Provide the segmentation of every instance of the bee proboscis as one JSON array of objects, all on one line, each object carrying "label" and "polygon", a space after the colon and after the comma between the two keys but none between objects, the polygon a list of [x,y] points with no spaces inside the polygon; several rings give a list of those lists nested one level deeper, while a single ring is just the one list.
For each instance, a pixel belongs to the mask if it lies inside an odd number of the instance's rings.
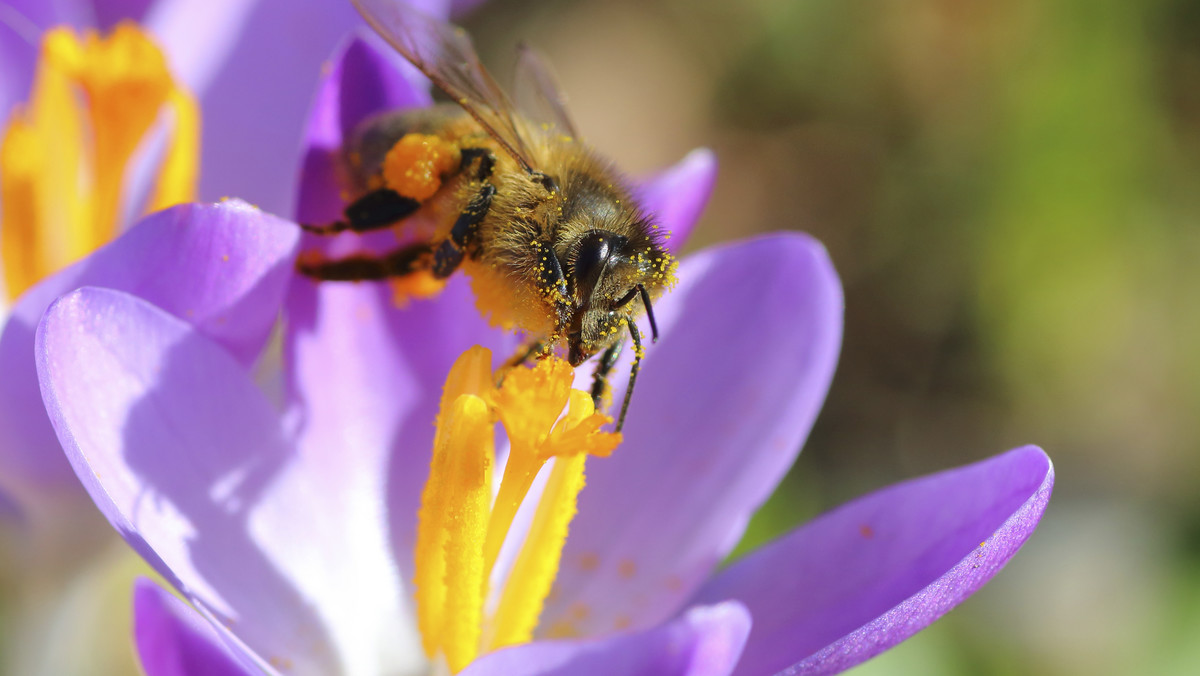
[{"label": "bee proboscis", "polygon": [[622,428],[644,349],[634,320],[644,310],[658,339],[650,300],[673,283],[675,262],[618,170],[580,140],[555,79],[534,50],[520,47],[514,104],[483,67],[466,32],[395,0],[352,0],[371,26],[454,102],[428,108],[385,112],[362,122],[342,149],[341,169],[350,199],[342,221],[304,229],[321,234],[391,228],[417,214],[431,215],[432,227],[415,240],[381,256],[361,255],[332,260],[302,258],[299,270],[316,279],[342,281],[430,276],[440,281],[464,267],[479,298],[487,297],[492,323],[521,330],[535,338],[534,347],[510,361],[516,364],[564,342],[572,367],[600,352],[591,393],[598,408],[605,395],[607,379],[628,333],[634,347],[634,358],[616,429]]}]

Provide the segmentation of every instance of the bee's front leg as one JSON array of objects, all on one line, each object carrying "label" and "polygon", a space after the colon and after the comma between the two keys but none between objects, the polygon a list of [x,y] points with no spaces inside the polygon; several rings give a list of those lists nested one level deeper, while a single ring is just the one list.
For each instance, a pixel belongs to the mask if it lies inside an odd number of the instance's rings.
[{"label": "bee's front leg", "polygon": [[604,351],[597,363],[593,375],[593,380],[590,392],[594,407],[598,412],[606,407],[607,400],[611,397],[611,386],[608,381],[612,370],[616,364],[623,345],[623,340],[617,340]]},{"label": "bee's front leg", "polygon": [[539,281],[541,293],[546,300],[554,309],[556,324],[555,332],[556,336],[564,336],[570,322],[571,316],[571,309],[568,285],[560,262],[556,253],[549,244],[534,240],[531,245],[536,252],[539,269]]}]

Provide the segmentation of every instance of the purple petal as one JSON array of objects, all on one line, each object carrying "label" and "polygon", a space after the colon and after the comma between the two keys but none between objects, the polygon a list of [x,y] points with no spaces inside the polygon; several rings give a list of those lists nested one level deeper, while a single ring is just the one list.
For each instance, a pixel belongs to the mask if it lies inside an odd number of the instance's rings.
[{"label": "purple petal", "polygon": [[5,431],[5,443],[0,445],[0,465],[4,474],[18,476],[37,485],[64,481],[71,476],[48,422],[40,400],[33,358],[34,329],[51,300],[68,291],[88,284],[129,291],[186,320],[225,347],[246,365],[252,362],[261,350],[279,311],[284,289],[290,277],[298,236],[296,226],[235,201],[213,205],[184,205],[150,216],[92,256],[41,282],[18,300],[0,336],[0,427]]},{"label": "purple petal", "polygon": [[671,236],[667,241],[668,249],[677,254],[690,235],[712,193],[717,174],[717,160],[712,150],[702,148],[694,150],[675,165],[655,175],[639,182],[636,192],[643,208],[655,216],[658,226]]},{"label": "purple petal", "polygon": [[53,303],[38,329],[36,355],[44,402],[65,453],[95,504],[131,546],[198,606],[211,613],[265,659],[287,659],[296,666],[294,673],[333,673],[336,661],[314,589],[299,589],[304,573],[319,573],[308,568],[314,553],[331,544],[320,539],[326,529],[316,515],[278,507],[293,457],[281,433],[278,416],[244,370],[228,353],[188,324],[134,296],[108,289],[83,288]]},{"label": "purple petal", "polygon": [[[42,33],[49,27],[66,20],[66,15],[78,14],[78,8],[73,8],[64,13],[58,4],[41,0],[5,0],[0,6],[0,125],[0,129],[7,128],[9,115],[14,105],[22,101],[27,101],[30,93]],[[68,7],[75,3],[62,3]]]},{"label": "purple petal", "polygon": [[[147,11],[156,0],[91,0],[92,7],[96,26],[103,31],[108,31],[123,19],[129,19],[141,23]],[[159,0],[158,4],[171,4],[170,0]],[[243,2],[247,0],[238,0]]]},{"label": "purple petal", "polygon": [[751,617],[739,603],[724,603],[712,606],[692,608],[681,617],[667,624],[646,631],[593,641],[551,641],[530,643],[483,656],[465,669],[462,676],[579,676],[620,674],[624,676],[723,676],[731,672],[738,660],[751,627]]},{"label": "purple petal", "polygon": [[[193,0],[96,0],[97,23],[106,30],[123,18],[132,18],[147,26],[168,53],[172,74],[186,85],[189,90],[204,98],[205,112],[212,107],[212,100],[204,95],[217,71],[224,65],[239,41],[261,40],[263,36],[245,32],[247,18],[262,0],[207,0],[200,4]],[[206,145],[213,139],[220,141],[223,130],[213,129],[205,118]]]},{"label": "purple petal", "polygon": [[135,582],[134,599],[134,636],[140,662],[147,676],[252,676],[263,672],[243,665],[244,657],[235,656],[230,647],[225,644],[212,625],[184,603],[148,579],[140,578]]},{"label": "purple petal", "polygon": [[[544,612],[541,627],[566,626],[585,636],[603,635],[623,626],[646,627],[671,615],[739,540],[746,523],[791,466],[819,410],[832,377],[840,343],[842,320],[842,291],[824,248],[808,236],[785,233],[703,252],[683,262],[679,286],[654,305],[664,336],[658,345],[650,346],[627,420],[624,445],[610,458],[590,462],[576,520],[572,524],[557,584],[558,598]],[[614,372],[618,385],[628,371],[619,366]]]},{"label": "purple petal", "polygon": [[968,466],[895,485],[838,508],[737,563],[708,583],[695,598],[700,604],[735,598],[748,606],[755,622],[738,674],[752,675],[781,672],[810,675],[838,673],[892,647],[933,622],[982,586],[1004,566],[1034,530],[1049,500],[1054,480],[1053,467],[1042,449],[1029,446]]},{"label": "purple petal", "polygon": [[330,458],[330,462],[361,465],[364,471],[386,480],[392,538],[403,579],[411,579],[412,553],[420,493],[428,472],[437,406],[445,376],[456,358],[474,344],[491,347],[497,364],[516,350],[516,338],[488,327],[475,309],[467,280],[460,275],[433,301],[415,301],[402,311],[392,305],[390,288],[380,284],[316,284],[296,279],[285,329],[285,353],[288,361],[289,399],[302,424],[299,440],[302,451]]},{"label": "purple petal", "polygon": [[[350,31],[365,25],[350,2],[296,2],[292,0],[260,0],[246,22],[243,38],[234,49],[204,95],[205,140],[200,194],[209,197],[237,195],[276,213],[286,213],[295,203],[295,177],[292,168],[305,159],[307,144],[301,144],[312,95],[320,79],[325,61]],[[429,0],[416,3],[434,15],[445,16],[447,10],[445,0]],[[372,92],[357,91],[359,96],[372,96]],[[389,58],[400,59],[388,49]]]}]

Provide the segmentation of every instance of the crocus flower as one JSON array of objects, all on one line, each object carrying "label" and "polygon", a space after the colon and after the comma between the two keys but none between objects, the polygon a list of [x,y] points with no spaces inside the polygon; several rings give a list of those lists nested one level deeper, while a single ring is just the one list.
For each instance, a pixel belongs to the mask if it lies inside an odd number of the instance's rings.
[{"label": "crocus flower", "polygon": [[[455,278],[438,297],[396,309],[390,289],[376,284],[336,285],[293,279],[286,302],[284,403],[281,411],[259,387],[249,366],[184,316],[119,289],[85,287],[54,302],[38,327],[36,355],[45,404],[68,458],[93,499],[116,529],[191,605],[146,582],[135,591],[136,641],[147,674],[349,674],[371,676],[426,673],[448,653],[432,651],[410,588],[425,516],[419,508],[434,445],[434,426],[450,367],[475,344],[508,355],[514,340],[488,327],[474,309],[465,279]],[[1041,449],[1023,447],[971,466],[904,483],[852,502],[713,575],[754,513],[794,461],[832,378],[841,336],[842,290],[823,248],[807,236],[782,233],[703,252],[682,261],[678,287],[655,304],[663,340],[649,350],[620,448],[588,464],[587,482],[530,641],[475,654],[463,674],[697,674],[832,673],[861,662],[925,627],[991,578],[1030,535],[1049,499],[1054,472]],[[328,156],[356,121],[384,107],[427,104],[427,93],[408,85],[367,41],[347,46],[321,88],[312,120],[298,218],[321,223],[341,207]],[[668,229],[685,233],[708,194],[715,165],[702,151],[640,186],[641,196]],[[537,514],[524,514],[511,531],[488,586],[506,590],[539,527]],[[257,327],[275,317],[280,307],[261,295],[236,303],[242,321]],[[447,630],[503,631],[489,608],[462,621],[486,624]],[[447,559],[445,580],[476,580]],[[223,253],[216,251],[207,264],[219,270]],[[475,585],[446,593],[478,595]]]},{"label": "crocus flower", "polygon": [[[104,596],[147,570],[134,556],[115,546],[120,540],[105,526],[65,459],[41,402],[33,359],[34,329],[52,299],[82,284],[102,283],[158,300],[168,274],[192,275],[188,257],[218,242],[240,252],[230,260],[228,287],[214,288],[195,276],[176,309],[202,323],[227,310],[228,288],[247,292],[265,272],[262,265],[248,273],[242,262],[289,259],[293,252],[265,241],[256,224],[267,218],[247,208],[224,205],[193,230],[191,209],[154,218],[148,226],[99,251],[139,213],[194,199],[197,167],[198,120],[193,99],[168,66],[166,57],[140,27],[125,21],[106,34],[58,27],[41,36],[36,80],[27,102],[8,116],[0,145],[0,258],[4,263],[5,291],[16,303],[0,317],[0,472],[0,503],[0,567],[4,568],[2,672],[28,674],[129,673],[130,654],[105,648],[106,624],[87,620],[115,617]],[[164,157],[135,170],[135,158],[150,148],[156,128],[165,131]],[[231,230],[227,220],[250,220],[248,231]],[[79,646],[79,652],[49,649],[63,643]],[[71,660],[85,651],[89,655],[85,668]],[[239,327],[264,334],[265,327]],[[282,230],[295,244],[291,227]]]},{"label": "crocus flower", "polygon": [[[0,383],[0,486],[18,498],[34,531],[71,519],[69,514],[58,514],[61,500],[82,493],[61,452],[40,404],[32,359],[32,333],[48,302],[69,289],[77,274],[60,271],[110,241],[124,226],[125,214],[157,209],[194,199],[197,165],[198,121],[192,96],[174,79],[159,48],[137,26],[126,22],[106,36],[57,28],[44,34],[36,81],[28,102],[12,113],[0,141],[0,254],[4,267],[5,290],[15,302],[11,314],[0,319],[0,367],[6,375]],[[167,153],[146,181],[133,178],[131,160],[145,145],[160,114],[172,112]],[[44,279],[44,289],[34,286]]]},{"label": "crocus flower", "polygon": [[[144,25],[167,51],[170,65],[186,88],[199,96],[208,141],[203,147],[200,197],[211,200],[234,195],[275,213],[286,213],[293,201],[294,177],[285,168],[294,166],[309,100],[323,61],[348,31],[363,23],[349,2],[342,0],[105,0],[6,0],[0,7],[0,123],[5,120],[12,105],[26,97],[32,78],[40,34],[57,25],[108,31],[124,19]],[[467,11],[481,0],[405,0],[436,16]]]}]

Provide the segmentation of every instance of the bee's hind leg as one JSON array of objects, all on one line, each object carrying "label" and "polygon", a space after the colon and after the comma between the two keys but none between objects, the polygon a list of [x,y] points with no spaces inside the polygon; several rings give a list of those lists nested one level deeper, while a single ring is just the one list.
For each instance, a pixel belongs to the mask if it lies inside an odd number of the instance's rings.
[{"label": "bee's hind leg", "polygon": [[379,257],[360,255],[331,260],[302,256],[297,263],[297,268],[300,273],[315,279],[325,281],[373,281],[401,277],[423,270],[428,270],[432,263],[432,249],[428,243],[419,243],[405,246]]},{"label": "bee's hind leg", "polygon": [[415,213],[422,203],[388,188],[381,188],[365,193],[345,208],[343,220],[323,225],[300,224],[304,231],[320,235],[331,235],[346,231],[365,232],[387,228]]}]

